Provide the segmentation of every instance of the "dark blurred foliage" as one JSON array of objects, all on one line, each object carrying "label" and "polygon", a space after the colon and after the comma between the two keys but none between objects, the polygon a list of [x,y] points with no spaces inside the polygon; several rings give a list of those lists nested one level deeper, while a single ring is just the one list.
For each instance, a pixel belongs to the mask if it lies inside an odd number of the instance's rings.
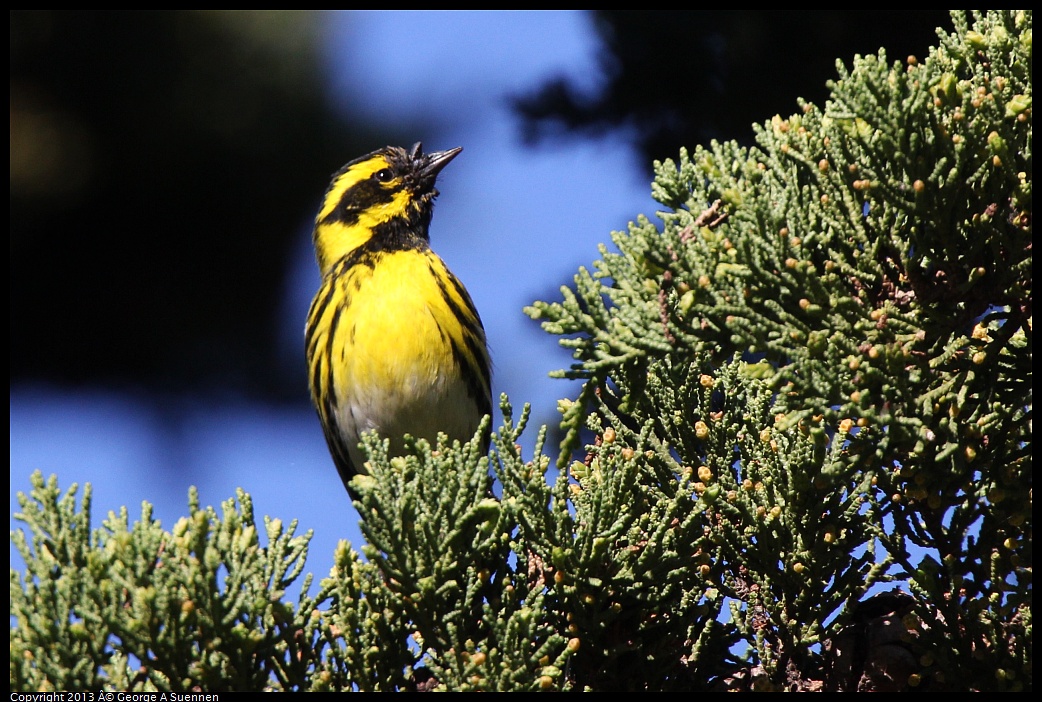
[{"label": "dark blurred foliage", "polygon": [[938,45],[936,28],[952,29],[949,11],[608,11],[592,11],[595,28],[601,40],[601,88],[591,95],[563,77],[552,79],[531,94],[517,98],[515,105],[523,120],[525,138],[531,142],[569,135],[594,136],[616,129],[632,138],[648,171],[653,159],[675,158],[681,146],[690,148],[713,139],[734,139],[749,145],[753,135],[750,124],[767,122],[774,114],[787,116],[797,111],[797,97],[823,105],[828,94],[825,81],[835,78],[837,58],[849,65],[854,54],[874,54],[884,47],[889,60],[904,60],[910,55],[924,57],[929,47]]},{"label": "dark blurred foliage", "polygon": [[226,392],[262,398],[304,398],[303,350],[296,370],[280,367],[276,335],[289,261],[334,169],[385,138],[333,114],[321,62],[322,14],[284,12],[187,12],[11,11],[11,381],[37,380],[67,384],[87,383],[163,391]]}]

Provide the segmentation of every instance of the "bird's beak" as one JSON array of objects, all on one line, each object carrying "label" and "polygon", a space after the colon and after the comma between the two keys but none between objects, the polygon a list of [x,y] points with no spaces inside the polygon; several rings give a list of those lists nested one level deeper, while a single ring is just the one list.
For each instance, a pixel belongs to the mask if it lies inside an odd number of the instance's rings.
[{"label": "bird's beak", "polygon": [[421,154],[422,146],[418,142],[413,148],[413,159],[421,159],[427,162],[423,165],[421,173],[424,179],[434,179],[445,166],[462,151],[462,147],[457,147],[448,150],[435,152],[425,155]]}]

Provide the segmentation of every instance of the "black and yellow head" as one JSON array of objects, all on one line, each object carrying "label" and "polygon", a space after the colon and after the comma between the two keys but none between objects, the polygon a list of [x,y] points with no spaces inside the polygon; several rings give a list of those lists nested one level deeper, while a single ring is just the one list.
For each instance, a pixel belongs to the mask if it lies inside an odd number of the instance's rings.
[{"label": "black and yellow head", "polygon": [[425,245],[428,240],[428,229],[433,211],[433,202],[438,193],[435,184],[438,174],[461,151],[462,147],[424,154],[420,142],[409,150],[388,146],[349,162],[334,175],[316,220],[314,238],[320,269],[324,273],[339,259],[362,246],[391,250]]}]

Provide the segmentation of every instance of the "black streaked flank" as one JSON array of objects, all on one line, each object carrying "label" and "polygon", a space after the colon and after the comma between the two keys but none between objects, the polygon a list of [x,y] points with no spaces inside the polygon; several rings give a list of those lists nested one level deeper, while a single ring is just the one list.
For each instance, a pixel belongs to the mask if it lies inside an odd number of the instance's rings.
[{"label": "black streaked flank", "polygon": [[473,372],[474,366],[470,361],[472,357],[476,362],[479,357],[472,355],[468,358],[468,353],[473,353],[473,347],[465,351],[457,344],[455,339],[450,338],[452,355],[462,374],[470,396],[479,403],[481,414],[487,414],[491,412],[491,400],[485,389],[487,387],[481,383]]},{"label": "black streaked flank", "polygon": [[[456,278],[449,271],[446,276],[435,276],[442,298],[449,307],[456,319],[461,321],[469,334],[476,335],[482,326],[477,312],[469,295]],[[449,279],[452,283],[457,294],[464,302],[465,308],[460,307],[456,300],[449,292],[445,284],[445,278]],[[435,273],[432,266],[432,275]]]}]

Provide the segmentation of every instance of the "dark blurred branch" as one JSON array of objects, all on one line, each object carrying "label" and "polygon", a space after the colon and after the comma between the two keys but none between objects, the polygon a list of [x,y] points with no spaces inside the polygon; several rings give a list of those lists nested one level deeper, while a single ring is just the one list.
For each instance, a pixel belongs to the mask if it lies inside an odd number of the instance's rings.
[{"label": "dark blurred branch", "polygon": [[951,28],[948,11],[681,11],[661,12],[600,10],[590,14],[601,43],[600,63],[603,81],[596,93],[582,89],[566,77],[554,77],[537,89],[514,99],[526,140],[534,142],[567,136],[594,137],[618,129],[632,139],[643,163],[675,156],[680,147],[706,143],[712,139],[732,139],[751,144],[751,124],[773,114],[789,115],[796,110],[796,96],[821,104],[827,96],[826,81],[836,76],[836,56],[848,64],[855,54],[875,53],[884,45],[891,60],[904,60],[909,53],[924,57],[929,47],[938,45],[936,27]]}]

